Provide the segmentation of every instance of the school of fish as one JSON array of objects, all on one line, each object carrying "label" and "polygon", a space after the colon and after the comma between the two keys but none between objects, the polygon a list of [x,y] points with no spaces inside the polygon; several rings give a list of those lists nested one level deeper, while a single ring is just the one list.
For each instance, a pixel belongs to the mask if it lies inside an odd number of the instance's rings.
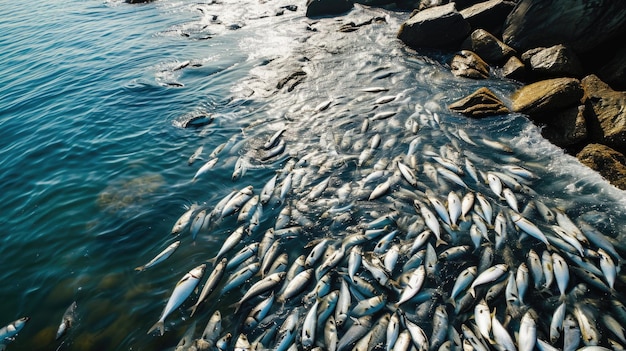
[{"label": "school of fish", "polygon": [[[543,201],[532,187],[543,180],[505,142],[484,137],[470,137],[462,128],[441,123],[437,113],[418,103],[407,114],[405,93],[390,95],[386,87],[374,86],[361,89],[361,103],[371,101],[372,111],[359,120],[355,116],[329,119],[323,117],[332,109],[341,109],[339,101],[326,100],[308,110],[312,123],[326,123],[317,143],[298,150],[299,139],[285,127],[247,137],[241,131],[207,155],[198,147],[188,164],[208,156],[192,179],[199,183],[212,172],[229,172],[237,188],[215,203],[193,205],[172,225],[173,243],[137,271],[150,268],[173,254],[183,239],[202,245],[202,238],[221,229],[226,234],[220,246],[211,248],[216,253],[186,273],[174,287],[156,324],[147,333],[160,336],[170,328],[178,328],[182,319],[193,321],[176,350],[467,350],[619,350],[625,346],[626,307],[620,290],[623,285],[621,246],[582,218],[572,218],[563,210]],[[276,168],[259,189],[245,183],[248,173]],[[475,149],[487,150],[497,162],[475,155]],[[199,335],[195,323],[207,324]],[[434,138],[440,139],[438,147],[427,142]]]}]

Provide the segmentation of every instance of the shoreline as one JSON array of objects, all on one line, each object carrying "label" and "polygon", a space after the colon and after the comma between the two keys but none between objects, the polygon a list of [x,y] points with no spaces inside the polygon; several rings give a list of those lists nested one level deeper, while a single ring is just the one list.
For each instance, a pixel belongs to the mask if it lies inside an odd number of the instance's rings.
[{"label": "shoreline", "polygon": [[[546,4],[536,0],[490,0],[486,1],[464,0],[455,2],[435,1],[409,1],[361,0],[356,3],[399,11],[414,9],[409,17],[398,30],[398,37],[408,48],[445,50],[456,53],[449,64],[453,74],[473,80],[486,79],[492,75],[495,68],[501,70],[504,77],[524,84],[510,96],[499,97],[487,88],[482,88],[448,106],[451,111],[473,118],[478,118],[515,112],[523,114],[542,129],[542,136],[601,175],[614,186],[626,191],[626,98],[624,74],[626,51],[617,38],[626,33],[626,12],[613,3],[602,3],[593,7],[582,2],[557,1]],[[355,4],[352,0],[307,0],[307,18],[340,16],[351,10]],[[571,23],[580,23],[575,30],[571,31]]]}]

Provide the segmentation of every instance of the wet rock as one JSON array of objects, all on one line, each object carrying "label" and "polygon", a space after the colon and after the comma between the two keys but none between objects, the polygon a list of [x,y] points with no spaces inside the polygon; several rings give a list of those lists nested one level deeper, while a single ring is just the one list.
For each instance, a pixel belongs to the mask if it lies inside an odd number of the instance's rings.
[{"label": "wet rock", "polygon": [[281,79],[278,83],[277,82],[276,88],[280,90],[284,87],[287,87],[287,91],[291,91],[305,79],[307,74],[303,70],[299,70],[292,73],[286,77]]},{"label": "wet rock", "polygon": [[561,44],[545,48],[537,48],[527,51],[522,54],[522,59],[536,76],[545,77],[555,77],[559,76],[580,77],[583,73],[582,66],[577,56],[572,50]]},{"label": "wet rock", "polygon": [[502,72],[503,76],[511,79],[520,80],[524,80],[526,77],[526,70],[525,65],[515,56],[511,56],[507,61],[502,68]]},{"label": "wet rock", "polygon": [[423,47],[436,48],[453,48],[458,47],[462,40],[469,34],[470,28],[468,23],[455,8],[453,2],[446,5],[430,8],[419,12],[402,24],[397,36],[401,40],[410,47],[417,48]]},{"label": "wet rock", "polygon": [[584,115],[585,107],[584,105],[570,107],[558,113],[546,115],[540,120],[546,123],[546,127],[542,131],[543,136],[551,142],[556,145],[564,148],[581,143],[587,139],[587,132],[586,121]]},{"label": "wet rock", "polygon": [[460,11],[461,15],[465,18],[473,29],[481,28],[486,29],[495,33],[501,33],[503,25],[507,16],[513,9],[515,4],[511,1],[499,0],[490,0],[481,2]]},{"label": "wet rock", "polygon": [[471,34],[463,43],[463,49],[470,50],[474,52],[487,62],[492,64],[496,64],[502,62],[511,56],[515,54],[515,50],[508,46],[484,29],[477,29],[471,33]]},{"label": "wet rock", "polygon": [[477,55],[473,52],[468,50],[462,50],[462,51],[454,55],[450,64],[452,72],[455,76],[458,76],[475,79],[485,79],[489,77],[489,66]]},{"label": "wet rock", "polygon": [[582,87],[584,88],[588,110],[587,119],[589,124],[591,140],[605,144],[621,152],[626,152],[626,111],[624,106],[626,106],[626,92],[619,92],[612,89],[595,75],[591,75],[584,78],[581,82]]},{"label": "wet rock", "polygon": [[489,116],[505,114],[510,112],[506,106],[502,102],[492,91],[484,87],[483,87],[468,96],[449,105],[449,109],[467,116],[475,118],[480,118]]},{"label": "wet rock", "polygon": [[512,107],[513,111],[532,115],[537,115],[562,109],[563,108],[578,105],[583,95],[583,90],[579,80],[572,78],[556,78],[541,81],[524,86],[515,92],[512,97]]},{"label": "wet rock", "polygon": [[314,17],[340,14],[348,11],[352,9],[354,4],[352,0],[307,0],[307,4],[306,17]]},{"label": "wet rock", "polygon": [[602,80],[610,85],[613,89],[622,90],[626,90],[626,47],[623,47],[605,64],[599,69],[597,74]]},{"label": "wet rock", "polygon": [[607,146],[600,144],[589,144],[575,156],[579,159],[579,161],[599,173],[613,185],[623,190],[626,190],[626,157],[621,153]]},{"label": "wet rock", "polygon": [[503,42],[519,51],[525,51],[537,47],[547,47],[562,43],[567,43],[569,47],[578,53],[589,51],[595,47],[624,33],[626,29],[626,7],[622,1],[606,0],[591,1],[585,0],[520,0],[507,18],[503,33]]}]

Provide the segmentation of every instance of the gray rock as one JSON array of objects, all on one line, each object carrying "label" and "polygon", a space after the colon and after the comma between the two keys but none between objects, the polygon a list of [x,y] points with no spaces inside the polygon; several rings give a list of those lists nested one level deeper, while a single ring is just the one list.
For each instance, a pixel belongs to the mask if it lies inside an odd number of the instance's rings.
[{"label": "gray rock", "polygon": [[458,112],[469,117],[478,118],[509,113],[510,111],[496,95],[490,90],[484,87],[483,87],[468,96],[449,105],[449,109],[453,111]]},{"label": "gray rock", "polygon": [[526,76],[526,70],[525,66],[522,61],[515,56],[511,56],[507,61],[502,68],[502,72],[503,76],[511,79],[520,80],[525,80]]},{"label": "gray rock", "polygon": [[583,90],[579,80],[572,78],[556,78],[536,82],[522,87],[512,94],[512,108],[514,112],[519,112],[531,115],[540,115],[549,112],[557,111],[567,107],[578,105],[583,95]]},{"label": "gray rock", "polygon": [[586,104],[588,108],[587,119],[589,126],[590,135],[593,141],[601,143],[611,147],[623,153],[626,152],[626,108],[626,92],[619,92],[612,89],[595,75],[590,75],[582,79],[581,84],[584,89],[586,97]]},{"label": "gray rock", "polygon": [[472,29],[482,28],[495,33],[501,33],[503,25],[508,15],[513,9],[515,4],[513,2],[504,0],[489,0],[487,1],[481,2],[460,11],[461,15],[468,21]]},{"label": "gray rock", "polygon": [[623,47],[609,61],[598,70],[597,74],[602,80],[610,85],[613,89],[620,90],[626,90],[626,47]]},{"label": "gray rock", "polygon": [[344,13],[352,9],[354,4],[352,0],[307,0],[307,4],[306,17],[314,17],[330,15],[334,15]]},{"label": "gray rock", "polygon": [[466,38],[471,28],[467,22],[455,8],[453,2],[446,5],[430,8],[419,12],[402,24],[398,33],[397,37],[410,47],[417,48],[425,47],[446,49],[455,48]]},{"label": "gray rock", "polygon": [[473,52],[468,50],[463,50],[454,55],[450,64],[452,72],[455,76],[458,76],[475,79],[485,79],[489,77],[489,66],[477,55]]},{"label": "gray rock", "polygon": [[515,50],[505,44],[496,38],[496,37],[485,30],[481,29],[477,29],[472,32],[470,36],[466,39],[462,45],[463,49],[470,50],[474,52],[487,62],[493,64],[501,63],[509,57],[515,54]]},{"label": "gray rock", "polygon": [[583,104],[565,109],[559,113],[544,115],[541,121],[546,123],[546,127],[542,131],[542,135],[554,144],[561,147],[566,147],[578,144],[586,140],[588,135],[587,131],[586,122],[584,115],[585,107]]},{"label": "gray rock", "polygon": [[601,174],[606,179],[614,186],[623,190],[626,190],[626,157],[621,153],[607,146],[599,144],[589,144],[576,155],[580,162]]},{"label": "gray rock", "polygon": [[626,8],[623,1],[617,0],[598,0],[594,1],[584,0],[520,0],[513,11],[509,15],[504,26],[503,42],[521,52],[538,47],[547,47],[562,43],[566,43],[572,49],[579,54],[588,51],[626,31]]},{"label": "gray rock", "polygon": [[545,48],[537,48],[529,50],[522,54],[522,58],[535,76],[542,77],[556,77],[560,76],[575,77],[580,77],[583,73],[582,66],[576,54],[565,46],[561,44]]}]

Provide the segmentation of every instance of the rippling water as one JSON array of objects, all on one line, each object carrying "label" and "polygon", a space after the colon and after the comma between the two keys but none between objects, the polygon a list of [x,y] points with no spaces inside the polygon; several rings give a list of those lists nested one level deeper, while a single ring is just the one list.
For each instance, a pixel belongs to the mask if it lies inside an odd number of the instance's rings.
[{"label": "rippling water", "polygon": [[[305,19],[302,3],[296,12],[282,8],[288,1],[191,4],[183,1],[160,1],[145,5],[129,5],[117,2],[48,0],[35,6],[5,1],[0,26],[1,65],[0,70],[0,185],[1,247],[0,324],[4,325],[22,316],[32,317],[9,350],[95,349],[160,349],[175,346],[188,323],[186,315],[176,311],[168,320],[168,333],[160,338],[145,333],[156,320],[177,280],[188,270],[215,255],[234,223],[201,233],[194,244],[186,234],[179,249],[164,264],[142,273],[133,271],[175,240],[170,234],[173,223],[193,203],[211,208],[230,191],[252,185],[256,193],[291,158],[326,154],[343,154],[308,179],[313,184],[333,173],[336,178],[335,187],[361,178],[372,165],[357,168],[358,144],[366,144],[378,132],[388,144],[371,158],[390,160],[403,153],[414,136],[406,133],[408,120],[421,124],[422,152],[447,150],[451,144],[487,172],[506,162],[526,166],[541,177],[532,184],[539,199],[576,217],[584,214],[610,236],[623,236],[618,229],[626,223],[624,194],[539,137],[539,131],[522,116],[514,114],[477,121],[450,114],[444,106],[485,84],[501,96],[507,96],[517,84],[496,77],[485,82],[454,78],[445,65],[448,53],[418,53],[406,49],[394,36],[406,14],[357,7],[348,18]],[[275,131],[285,128],[286,154],[264,162],[258,149]],[[78,303],[78,322],[62,343],[53,338],[64,311],[75,299]],[[484,145],[474,146],[451,140],[463,128],[471,138],[497,140],[513,148],[513,154],[499,153]],[[196,171],[222,142],[229,145],[210,174],[191,182]],[[214,122],[204,127],[182,128],[180,123],[192,115],[212,114]],[[398,113],[389,119],[372,123],[367,133],[359,134],[363,119],[391,110]],[[230,180],[237,158],[247,161],[248,170],[239,180]],[[362,23],[373,18],[377,19],[349,34],[336,31],[348,22]],[[374,110],[376,99],[383,95],[397,95],[397,99]],[[204,147],[203,158],[188,166],[187,159],[200,146]],[[368,87],[385,87],[388,91],[376,94],[362,91]],[[279,84],[295,72],[305,72],[279,88]],[[233,304],[232,298],[224,297],[213,306]],[[303,241],[329,233],[311,231]],[[205,307],[200,318],[202,325],[211,312]],[[439,122],[434,122],[428,111],[438,113]],[[305,191],[294,190],[294,202]],[[266,211],[265,218],[276,216],[277,211]],[[310,217],[320,215],[313,208]]]}]

